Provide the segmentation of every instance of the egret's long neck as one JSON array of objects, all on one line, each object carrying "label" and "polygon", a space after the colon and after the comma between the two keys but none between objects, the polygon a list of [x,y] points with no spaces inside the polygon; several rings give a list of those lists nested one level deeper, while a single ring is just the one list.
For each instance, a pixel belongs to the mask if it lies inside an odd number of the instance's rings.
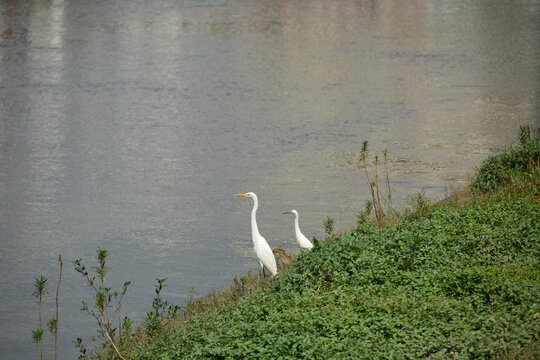
[{"label": "egret's long neck", "polygon": [[252,233],[253,239],[256,239],[257,236],[261,236],[260,235],[257,224],[256,218],[256,214],[258,206],[258,202],[257,198],[253,198],[254,202],[254,205],[251,214],[251,221]]},{"label": "egret's long neck", "polygon": [[298,215],[295,215],[295,223],[294,221],[295,228],[295,232],[298,237],[300,233],[301,234],[299,226],[299,219]]}]

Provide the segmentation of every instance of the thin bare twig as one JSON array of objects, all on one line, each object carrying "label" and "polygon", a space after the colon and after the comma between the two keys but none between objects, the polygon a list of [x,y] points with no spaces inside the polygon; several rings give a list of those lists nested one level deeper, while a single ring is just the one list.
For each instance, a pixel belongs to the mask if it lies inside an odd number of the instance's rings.
[{"label": "thin bare twig", "polygon": [[379,186],[378,166],[379,160],[378,161],[378,156],[375,156],[375,181],[377,200],[376,205],[378,209],[379,217],[380,215],[381,219],[384,214],[384,212],[381,204]]},{"label": "thin bare twig", "polygon": [[59,325],[59,290],[61,281],[63,265],[62,255],[61,254],[59,255],[60,269],[59,280],[58,280],[56,296],[56,325],[54,337],[54,349],[55,347],[54,356],[55,360],[57,360],[58,350],[58,343],[57,338]]},{"label": "thin bare twig", "polygon": [[388,197],[388,202],[389,212],[391,212],[393,217],[393,213],[392,196],[391,189],[390,185],[388,169],[388,164],[387,166],[388,161],[387,154],[387,150],[385,149],[383,153],[384,159],[385,170],[386,176],[386,181],[388,190],[388,194],[387,199]]},{"label": "thin bare twig", "polygon": [[112,345],[119,357],[123,360],[125,360],[125,359],[120,353],[114,342],[111,338],[107,332],[106,334],[107,336],[111,342]]},{"label": "thin bare twig", "polygon": [[367,161],[368,152],[367,148],[368,144],[368,141],[364,141],[362,147],[360,160],[362,161],[363,167],[365,171],[366,176],[372,197],[375,213],[377,219],[380,217],[379,214],[374,188],[375,184],[371,182],[367,168],[366,159]]}]

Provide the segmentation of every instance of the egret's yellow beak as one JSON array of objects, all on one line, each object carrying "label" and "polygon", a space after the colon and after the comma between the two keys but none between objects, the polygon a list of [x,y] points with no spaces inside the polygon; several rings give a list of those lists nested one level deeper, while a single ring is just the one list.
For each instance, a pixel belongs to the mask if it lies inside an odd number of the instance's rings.
[{"label": "egret's yellow beak", "polygon": [[233,196],[240,197],[246,197],[250,195],[246,194],[236,194]]}]

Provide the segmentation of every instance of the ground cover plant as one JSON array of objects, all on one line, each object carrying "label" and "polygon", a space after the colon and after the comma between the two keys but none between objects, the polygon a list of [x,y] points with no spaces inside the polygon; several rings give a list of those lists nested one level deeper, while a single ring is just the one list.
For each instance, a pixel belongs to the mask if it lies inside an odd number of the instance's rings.
[{"label": "ground cover plant", "polygon": [[[450,202],[424,206],[418,213],[409,213],[387,226],[379,222],[359,221],[358,227],[343,235],[331,236],[325,241],[315,241],[314,250],[301,252],[290,268],[271,280],[260,280],[256,276],[242,277],[228,289],[191,302],[150,335],[139,326],[123,342],[120,350],[126,359],[456,359],[540,359],[540,167],[537,158],[538,140],[528,137],[506,152],[485,162],[497,165],[482,166],[473,185],[475,195],[469,200],[458,204]],[[500,158],[521,158],[519,166]],[[114,358],[114,351],[98,355],[103,358]],[[513,169],[503,172],[505,166]]]},{"label": "ground cover plant", "polygon": [[478,172],[478,175],[472,184],[472,191],[479,193],[485,193],[495,190],[502,185],[507,183],[514,178],[522,176],[524,174],[530,174],[537,170],[540,163],[540,129],[536,129],[532,134],[529,126],[522,126],[518,144],[498,155],[490,157],[483,162]]}]

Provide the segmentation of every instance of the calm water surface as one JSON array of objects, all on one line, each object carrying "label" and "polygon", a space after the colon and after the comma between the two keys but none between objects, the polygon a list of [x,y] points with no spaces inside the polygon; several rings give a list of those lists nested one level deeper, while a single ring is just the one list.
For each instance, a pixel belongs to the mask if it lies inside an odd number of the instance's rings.
[{"label": "calm water surface", "polygon": [[[172,303],[184,304],[192,288],[200,295],[229,284],[232,276],[257,267],[250,238],[249,217],[252,201],[232,197],[234,193],[256,191],[260,197],[259,228],[273,247],[294,249],[292,219],[280,214],[294,207],[300,212],[303,231],[311,236],[324,237],[322,222],[327,215],[336,218],[336,230],[346,230],[355,223],[355,216],[369,196],[365,179],[354,163],[363,140],[369,140],[373,151],[387,149],[395,198],[403,205],[407,195],[425,189],[430,198],[443,198],[445,186],[462,184],[486,156],[500,151],[514,139],[520,124],[538,125],[540,89],[540,1],[337,1],[307,0],[105,1],[0,1],[0,341],[0,359],[35,359],[30,329],[37,327],[37,307],[31,295],[33,278],[42,274],[50,279],[50,294],[54,293],[58,276],[58,253],[65,259],[60,302],[60,360],[77,357],[71,341],[80,336],[88,343],[96,328],[92,318],[79,311],[81,300],[90,300],[90,293],[70,262],[81,257],[92,267],[96,248],[109,249],[110,285],[117,288],[126,280],[133,282],[124,304],[124,314],[139,320],[151,309],[154,278],[168,277],[164,297]],[[53,296],[44,304],[44,319],[53,316]]]}]

